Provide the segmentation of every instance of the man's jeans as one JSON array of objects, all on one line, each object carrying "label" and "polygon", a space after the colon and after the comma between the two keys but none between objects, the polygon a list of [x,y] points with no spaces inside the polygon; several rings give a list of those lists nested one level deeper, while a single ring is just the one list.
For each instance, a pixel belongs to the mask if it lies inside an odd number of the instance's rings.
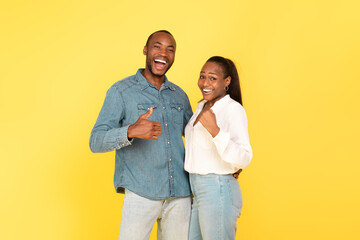
[{"label": "man's jeans", "polygon": [[194,197],[192,207],[189,236],[189,240],[234,240],[236,233],[237,219],[240,215],[242,204],[242,194],[237,180],[231,175],[226,175],[208,174],[206,175],[190,174],[190,184]]},{"label": "man's jeans", "polygon": [[189,223],[190,219],[191,203],[190,197],[168,199],[164,200],[151,200],[140,196],[126,189],[125,190],[125,195],[123,205],[120,229],[119,240],[148,240],[155,221],[158,223],[157,240],[188,240]]}]

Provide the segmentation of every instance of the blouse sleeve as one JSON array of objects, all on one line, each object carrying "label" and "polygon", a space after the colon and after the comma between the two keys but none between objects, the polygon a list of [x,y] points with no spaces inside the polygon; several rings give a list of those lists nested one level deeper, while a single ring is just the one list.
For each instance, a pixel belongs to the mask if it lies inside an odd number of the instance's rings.
[{"label": "blouse sleeve", "polygon": [[243,169],[248,166],[252,158],[252,149],[249,140],[247,119],[245,111],[241,105],[235,104],[231,104],[229,107],[229,113],[226,119],[227,122],[221,127],[219,132],[213,139],[214,143],[221,158],[226,162],[232,164],[235,168],[239,169]]}]

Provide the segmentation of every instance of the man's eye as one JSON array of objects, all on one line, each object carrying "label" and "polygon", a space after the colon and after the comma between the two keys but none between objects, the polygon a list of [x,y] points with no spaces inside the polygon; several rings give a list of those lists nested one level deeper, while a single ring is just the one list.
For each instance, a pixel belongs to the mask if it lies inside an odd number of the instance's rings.
[{"label": "man's eye", "polygon": [[201,75],[200,74],[200,79],[205,79],[205,77]]},{"label": "man's eye", "polygon": [[155,45],[154,48],[160,48],[160,46]]},{"label": "man's eye", "polygon": [[217,79],[213,77],[211,77],[210,80],[214,80],[213,81]]}]

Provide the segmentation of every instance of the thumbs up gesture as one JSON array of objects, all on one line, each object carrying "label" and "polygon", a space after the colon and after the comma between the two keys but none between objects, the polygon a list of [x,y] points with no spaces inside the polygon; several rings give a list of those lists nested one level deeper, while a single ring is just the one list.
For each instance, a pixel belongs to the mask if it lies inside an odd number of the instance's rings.
[{"label": "thumbs up gesture", "polygon": [[151,106],[149,110],[147,111],[149,112],[145,112],[147,113],[141,115],[139,118],[140,120],[140,118],[143,119],[147,119],[151,116],[153,112],[153,108]]},{"label": "thumbs up gesture", "polygon": [[160,123],[156,121],[151,121],[147,119],[152,115],[153,111],[153,110],[152,106],[147,113],[141,115],[136,122],[128,127],[128,132],[127,134],[129,139],[136,137],[138,138],[147,139],[151,139],[156,140],[159,138],[157,137],[161,135],[161,123]]}]

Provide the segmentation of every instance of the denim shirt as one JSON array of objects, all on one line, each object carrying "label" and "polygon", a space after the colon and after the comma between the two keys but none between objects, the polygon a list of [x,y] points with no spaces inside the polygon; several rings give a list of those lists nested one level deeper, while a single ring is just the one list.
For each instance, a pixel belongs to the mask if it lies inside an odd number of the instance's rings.
[{"label": "denim shirt", "polygon": [[[114,185],[117,192],[124,193],[124,188],[144,197],[156,200],[189,196],[190,192],[188,173],[184,171],[184,146],[182,137],[187,123],[192,115],[192,110],[187,96],[181,88],[165,79],[160,90],[146,80],[141,73],[144,69],[139,69],[136,74],[115,83],[108,91],[103,105],[90,137],[90,147],[93,152],[107,152],[116,150],[115,163]],[[158,140],[133,138],[130,142],[127,137],[128,126],[135,123],[140,116],[148,111],[153,106],[153,112],[148,120],[161,122],[162,135],[158,136]]]}]

